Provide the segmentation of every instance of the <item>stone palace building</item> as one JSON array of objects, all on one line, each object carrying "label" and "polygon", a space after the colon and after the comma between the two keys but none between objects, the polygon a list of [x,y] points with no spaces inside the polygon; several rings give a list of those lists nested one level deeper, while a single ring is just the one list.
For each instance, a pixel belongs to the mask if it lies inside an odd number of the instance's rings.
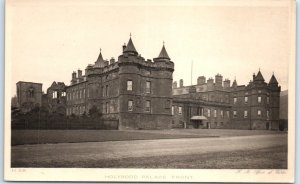
[{"label": "stone palace building", "polygon": [[223,80],[223,76],[218,74],[213,78],[207,79],[203,76],[198,77],[197,85],[183,86],[183,80],[179,80],[179,86],[173,80],[174,63],[171,61],[164,44],[158,56],[152,60],[143,58],[137,51],[130,37],[128,44],[122,46],[123,51],[117,59],[104,60],[101,51],[95,63],[87,66],[83,75],[82,69],[72,73],[71,84],[67,86],[62,82],[54,82],[47,90],[47,94],[42,94],[42,83],[22,82],[17,82],[17,97],[18,105],[23,112],[28,112],[30,107],[41,106],[47,107],[51,112],[58,112],[67,116],[88,114],[92,107],[102,114],[101,121],[108,123],[118,123],[119,129],[158,129],[181,128],[219,128],[242,129],[278,129],[279,123],[279,102],[281,89],[273,73],[268,83],[264,79],[262,73],[253,74],[253,78],[248,85],[238,85],[236,80],[231,84],[229,79]]}]

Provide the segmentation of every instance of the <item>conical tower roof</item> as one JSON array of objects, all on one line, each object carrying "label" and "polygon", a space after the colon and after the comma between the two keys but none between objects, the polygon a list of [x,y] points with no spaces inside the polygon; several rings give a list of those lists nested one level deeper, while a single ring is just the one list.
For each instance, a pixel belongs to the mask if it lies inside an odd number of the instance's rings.
[{"label": "conical tower roof", "polygon": [[126,47],[124,51],[125,52],[131,52],[137,54],[139,53],[137,52],[131,38],[131,36]]},{"label": "conical tower roof", "polygon": [[104,62],[105,62],[102,55],[101,50],[100,48],[100,52],[97,60],[95,63],[94,67],[103,67],[104,66]]},{"label": "conical tower roof", "polygon": [[275,74],[273,74],[269,82],[269,84],[278,84],[278,82],[275,76],[273,75]]},{"label": "conical tower roof", "polygon": [[257,81],[265,81],[264,78],[261,73],[260,70],[259,71],[254,80]]},{"label": "conical tower roof", "polygon": [[170,57],[169,57],[164,45],[163,45],[162,49],[158,57],[158,58],[163,59],[169,59],[170,61]]},{"label": "conical tower roof", "polygon": [[100,51],[98,58],[96,62],[100,62],[104,61],[103,58],[101,51],[101,48]]}]

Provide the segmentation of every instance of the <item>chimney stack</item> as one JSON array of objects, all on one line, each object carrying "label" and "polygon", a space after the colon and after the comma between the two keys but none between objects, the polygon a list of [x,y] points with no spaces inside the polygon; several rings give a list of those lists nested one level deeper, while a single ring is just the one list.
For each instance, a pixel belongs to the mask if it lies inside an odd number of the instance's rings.
[{"label": "chimney stack", "polygon": [[224,88],[229,88],[230,86],[230,80],[229,79],[225,79],[223,83],[224,84]]},{"label": "chimney stack", "polygon": [[183,87],[183,79],[180,79],[180,87]]},{"label": "chimney stack", "polygon": [[82,70],[78,69],[78,78],[82,78]]},{"label": "chimney stack", "polygon": [[126,43],[124,43],[124,45],[122,47],[123,53],[126,47]]},{"label": "chimney stack", "polygon": [[112,57],[110,60],[110,64],[111,64],[115,63],[115,59]]},{"label": "chimney stack", "polygon": [[177,82],[175,82],[177,81],[173,82],[173,88],[177,88]]},{"label": "chimney stack", "polygon": [[200,85],[205,84],[206,79],[205,76],[199,76],[197,80],[197,85]]},{"label": "chimney stack", "polygon": [[72,79],[75,79],[76,77],[76,72],[74,70],[72,74]]},{"label": "chimney stack", "polygon": [[219,74],[215,75],[215,82],[216,86],[222,86],[223,78],[223,76]]}]

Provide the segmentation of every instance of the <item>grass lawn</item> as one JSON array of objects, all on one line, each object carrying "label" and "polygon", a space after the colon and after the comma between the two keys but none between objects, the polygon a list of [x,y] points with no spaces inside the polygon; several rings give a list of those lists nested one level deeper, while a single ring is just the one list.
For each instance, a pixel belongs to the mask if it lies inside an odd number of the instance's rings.
[{"label": "grass lawn", "polygon": [[179,134],[175,133],[171,134],[166,134],[162,132],[158,131],[151,131],[147,132],[143,131],[129,131],[107,130],[13,130],[11,138],[11,145],[35,144],[56,143],[69,143],[92,142],[117,141],[136,140],[166,139],[191,138],[216,137],[212,135],[190,134],[186,133],[187,134]]},{"label": "grass lawn", "polygon": [[131,130],[127,131],[109,130],[12,130],[11,145],[35,144],[56,143],[69,143],[92,142],[116,141],[135,140],[167,139],[192,138],[219,137],[236,136],[259,135],[272,134],[285,133],[283,132],[273,131],[251,130],[244,130],[210,129],[176,129],[172,130]]},{"label": "grass lawn", "polygon": [[[202,154],[157,156],[149,157],[136,157],[120,159],[98,160],[91,160],[61,161],[44,162],[42,161],[37,164],[33,162],[28,162],[25,167],[59,167],[94,168],[169,168],[192,169],[287,169],[287,145],[254,150],[249,150],[245,151],[241,150],[232,152],[217,152]],[[24,166],[24,163],[13,162],[11,166],[15,167]]]}]

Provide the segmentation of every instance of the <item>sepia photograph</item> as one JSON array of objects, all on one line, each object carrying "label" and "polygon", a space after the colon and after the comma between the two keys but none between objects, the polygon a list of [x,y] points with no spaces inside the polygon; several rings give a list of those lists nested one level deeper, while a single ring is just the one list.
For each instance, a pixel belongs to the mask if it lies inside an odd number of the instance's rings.
[{"label": "sepia photograph", "polygon": [[294,182],[295,146],[295,31],[296,18],[295,0],[263,0],[259,1],[231,0],[144,1],[72,0],[7,0],[5,7],[5,178],[9,181],[65,181],[142,182]]}]

